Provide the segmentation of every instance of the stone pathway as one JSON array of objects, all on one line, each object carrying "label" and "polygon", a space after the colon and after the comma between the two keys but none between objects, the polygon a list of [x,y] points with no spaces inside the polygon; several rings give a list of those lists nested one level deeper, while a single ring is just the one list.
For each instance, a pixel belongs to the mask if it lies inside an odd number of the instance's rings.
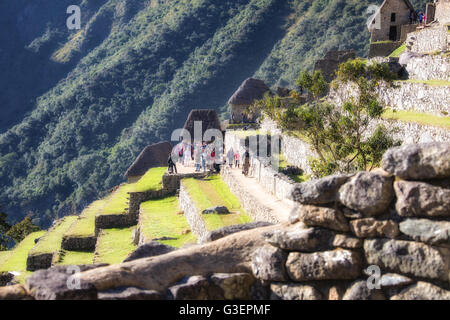
[{"label": "stone pathway", "polygon": [[268,192],[257,182],[255,178],[247,177],[242,174],[242,169],[233,168],[231,171],[234,178],[250,193],[263,205],[273,210],[280,222],[284,222],[288,220],[289,215],[295,206],[295,202],[288,200],[280,200],[273,195]]},{"label": "stone pathway", "polygon": [[[242,186],[260,202],[260,204],[272,210],[276,217],[280,222],[288,221],[289,214],[295,206],[294,202],[286,199],[284,200],[280,200],[270,193],[265,190],[254,178],[250,177],[245,177],[242,173],[242,169],[233,168],[231,171],[233,176],[239,183]],[[177,163],[177,169],[179,174],[189,174],[194,173],[195,169],[193,166],[187,167],[180,163]]]}]

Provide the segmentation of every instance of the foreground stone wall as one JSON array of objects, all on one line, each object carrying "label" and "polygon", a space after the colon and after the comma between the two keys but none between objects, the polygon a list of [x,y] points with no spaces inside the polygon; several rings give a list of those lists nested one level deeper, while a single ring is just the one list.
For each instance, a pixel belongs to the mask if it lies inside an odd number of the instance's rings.
[{"label": "foreground stone wall", "polygon": [[395,300],[412,299],[450,299],[450,154],[450,143],[431,143],[420,145],[410,145],[389,150],[383,157],[383,169],[376,172],[360,172],[354,175],[334,176],[298,185],[293,195],[300,207],[290,218],[291,226],[263,234],[269,245],[256,251],[253,262],[253,273],[259,279],[271,282],[271,297],[279,299],[342,299],[346,300],[387,299]]}]

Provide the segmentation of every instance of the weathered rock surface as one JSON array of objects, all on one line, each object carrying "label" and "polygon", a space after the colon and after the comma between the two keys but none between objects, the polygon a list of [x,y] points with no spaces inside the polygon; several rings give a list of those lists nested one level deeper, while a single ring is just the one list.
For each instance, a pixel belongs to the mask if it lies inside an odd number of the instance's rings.
[{"label": "weathered rock surface", "polygon": [[164,298],[159,292],[151,290],[146,290],[134,287],[123,287],[119,288],[113,289],[98,293],[98,299],[101,300],[160,300]]},{"label": "weathered rock surface", "polygon": [[416,276],[418,277],[439,280],[448,281],[450,270],[450,249],[433,247],[425,244],[409,241],[381,239],[365,240],[364,247],[366,257],[368,264],[378,265],[382,270]]},{"label": "weathered rock surface", "polygon": [[[59,266],[37,271],[26,279],[26,286],[31,296],[37,300],[97,300],[97,288],[92,284],[85,281],[80,281],[79,275],[72,273],[76,269],[71,269],[75,266]],[[78,270],[81,272],[99,267],[99,265],[95,265],[91,266],[80,266]]]},{"label": "weathered rock surface", "polygon": [[33,300],[33,298],[29,295],[24,287],[24,286],[19,284],[19,285],[10,286],[2,287],[0,291],[0,300]]},{"label": "weathered rock surface", "polygon": [[346,292],[343,297],[343,300],[384,300],[386,299],[381,290],[373,289],[372,290],[367,287],[367,281],[365,281],[361,280],[356,282],[350,286]]},{"label": "weathered rock surface", "polygon": [[450,222],[444,221],[435,221],[424,219],[408,219],[400,223],[400,231],[415,240],[427,243],[433,245],[450,247]]},{"label": "weathered rock surface", "polygon": [[337,193],[339,189],[343,184],[347,182],[351,175],[335,175],[316,180],[312,180],[307,182],[297,184],[294,189],[292,193],[292,197],[294,201],[304,204],[325,204],[335,202],[337,199]]},{"label": "weathered rock surface", "polygon": [[255,282],[255,278],[251,274],[245,273],[237,273],[233,274],[221,273],[216,273],[218,274],[213,274],[210,278],[211,283],[215,284],[217,286],[222,289],[223,293],[224,299],[231,300],[247,300],[252,298],[252,286]]},{"label": "weathered rock surface", "polygon": [[344,205],[351,209],[358,211],[367,217],[374,216],[384,212],[389,206],[393,198],[393,177],[377,173],[369,172],[360,172],[341,187],[339,191],[339,201]]},{"label": "weathered rock surface", "polygon": [[425,282],[420,281],[415,284],[406,288],[396,295],[390,298],[392,300],[450,300],[450,291],[441,288],[432,284]]},{"label": "weathered rock surface", "polygon": [[281,249],[291,251],[296,251],[311,252],[323,250],[330,250],[332,246],[330,244],[334,237],[334,233],[326,229],[320,228],[303,228],[299,225],[295,225],[289,228],[275,230],[262,235],[268,243]]},{"label": "weathered rock surface", "polygon": [[414,282],[411,278],[398,274],[390,273],[386,273],[388,274],[383,274],[380,279],[380,285],[383,287],[398,287],[408,285]]},{"label": "weathered rock surface", "polygon": [[243,224],[227,226],[220,229],[208,232],[208,233],[202,240],[201,238],[201,243],[209,242],[214,241],[234,233],[268,226],[272,225],[272,223],[266,222],[253,222],[251,223]]},{"label": "weathered rock surface", "polygon": [[312,227],[321,227],[337,231],[341,231],[345,232],[350,230],[347,219],[343,215],[340,211],[335,209],[322,207],[318,207],[309,205],[303,205],[298,208],[298,212],[299,220],[303,222],[306,225]]},{"label": "weathered rock surface", "polygon": [[350,222],[351,231],[359,238],[370,238],[379,237],[396,238],[399,233],[399,228],[397,223],[391,220],[387,220],[379,221],[372,218],[366,218],[354,220]]},{"label": "weathered rock surface", "polygon": [[389,149],[384,155],[382,161],[382,166],[384,170],[401,178],[407,180],[419,180],[441,178],[445,178],[450,177],[450,142],[433,142],[431,143],[405,145],[398,147]]},{"label": "weathered rock surface", "polygon": [[395,206],[397,211],[400,216],[411,217],[450,217],[450,189],[443,188],[420,182],[399,181],[394,183],[394,187],[397,198],[397,201]]},{"label": "weathered rock surface", "polygon": [[271,291],[270,299],[273,300],[322,300],[323,298],[322,294],[312,286],[292,283],[272,283],[270,287]]},{"label": "weathered rock surface", "polygon": [[355,279],[361,274],[361,257],[358,252],[337,249],[333,251],[319,252],[309,254],[293,252],[289,254],[286,264],[287,273],[292,280],[297,282],[315,280],[327,280],[350,279]]},{"label": "weathered rock surface", "polygon": [[208,280],[202,276],[192,276],[184,279],[178,284],[169,288],[169,291],[172,296],[174,300],[212,300],[223,299],[223,293],[221,289],[217,286],[213,284],[210,284]]},{"label": "weathered rock surface", "polygon": [[6,272],[0,272],[0,287],[5,286],[9,283],[14,279],[14,275],[12,273]]},{"label": "weathered rock surface", "polygon": [[337,247],[347,249],[358,249],[363,247],[363,241],[360,239],[342,234],[338,234],[334,236],[333,243],[332,243],[334,247]]},{"label": "weathered rock surface", "polygon": [[151,257],[160,255],[168,253],[174,250],[176,250],[176,248],[160,243],[156,241],[150,241],[140,246],[126,258],[123,262],[127,262],[139,259]]},{"label": "weathered rock surface", "polygon": [[204,210],[203,209],[202,214],[229,214],[230,212],[228,208],[224,206],[215,206],[217,207],[212,207]]},{"label": "weathered rock surface", "polygon": [[287,257],[287,253],[280,249],[270,245],[266,245],[262,247],[257,249],[256,249],[253,255],[252,263],[251,265],[253,273],[255,277],[261,280],[272,281],[286,281],[287,279],[285,265]]}]

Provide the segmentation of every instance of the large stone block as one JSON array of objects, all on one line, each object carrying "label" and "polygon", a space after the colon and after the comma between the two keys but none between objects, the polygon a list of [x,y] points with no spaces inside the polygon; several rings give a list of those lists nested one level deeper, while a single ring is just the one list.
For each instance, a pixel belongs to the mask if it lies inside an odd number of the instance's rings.
[{"label": "large stone block", "polygon": [[408,219],[400,223],[400,231],[415,240],[427,243],[433,245],[450,247],[450,222],[446,221],[435,221],[424,219]]},{"label": "large stone block", "polygon": [[163,296],[156,291],[150,290],[146,290],[134,287],[122,287],[116,288],[98,293],[98,299],[101,300],[162,300]]},{"label": "large stone block", "polygon": [[228,300],[247,300],[252,298],[252,287],[255,282],[255,278],[251,274],[245,273],[235,273],[231,274],[225,273],[218,273],[211,275],[210,282],[221,288],[223,291],[224,298]]},{"label": "large stone block", "polygon": [[215,300],[224,298],[222,290],[216,285],[210,283],[205,277],[201,276],[192,276],[184,279],[179,283],[169,288],[169,291],[172,296],[174,300]]},{"label": "large stone block", "polygon": [[352,231],[357,237],[362,238],[386,237],[390,238],[394,238],[398,236],[399,232],[399,228],[397,223],[391,220],[378,221],[373,218],[365,218],[363,219],[357,219],[350,222],[350,226]]},{"label": "large stone block", "polygon": [[314,286],[292,283],[272,283],[270,287],[271,292],[270,299],[273,300],[322,300],[323,298],[322,293],[313,287]]},{"label": "large stone block", "polygon": [[287,253],[280,249],[270,245],[266,245],[266,246],[259,248],[254,252],[251,265],[253,273],[255,277],[261,280],[270,281],[286,281],[287,279],[286,270],[285,265],[287,257]]},{"label": "large stone block", "polygon": [[367,281],[361,280],[354,283],[348,288],[343,297],[343,300],[384,300],[386,299],[381,290],[373,289],[369,289],[367,285]]},{"label": "large stone block", "polygon": [[384,155],[382,161],[382,166],[384,170],[401,178],[407,180],[419,180],[441,178],[445,178],[450,177],[450,142],[434,142],[430,143],[406,145],[389,149]]},{"label": "large stone block", "polygon": [[127,262],[139,259],[151,257],[165,254],[170,252],[176,250],[176,248],[160,243],[156,241],[151,241],[141,245],[126,258],[123,262]]},{"label": "large stone block", "polygon": [[450,217],[450,189],[443,188],[422,182],[399,181],[394,183],[395,192],[397,197],[396,208],[399,215],[409,217]]},{"label": "large stone block", "polygon": [[[346,232],[350,230],[347,219],[344,216],[341,211],[331,208],[311,206],[312,205],[302,205],[297,209],[298,215],[298,219],[308,226],[313,227],[321,227],[333,230],[338,231]],[[293,221],[292,217],[289,218]]]},{"label": "large stone block", "polygon": [[441,288],[435,285],[425,282],[420,281],[406,288],[396,295],[392,296],[390,300],[450,300],[450,291]]},{"label": "large stone block", "polygon": [[393,177],[377,173],[369,172],[360,172],[340,188],[339,193],[339,199],[341,203],[349,208],[357,211],[361,213],[366,217],[373,216],[380,214],[387,210],[393,198]]},{"label": "large stone block", "polygon": [[327,177],[321,179],[313,180],[295,185],[292,195],[293,200],[303,204],[325,204],[334,202],[338,199],[337,194],[339,189],[343,184],[347,182],[352,175],[335,175]]},{"label": "large stone block", "polygon": [[330,250],[332,247],[331,242],[334,238],[334,233],[326,229],[318,228],[303,228],[299,225],[295,225],[292,227],[275,230],[268,232],[263,235],[268,243],[281,249],[291,251],[296,251],[311,252],[323,250]]},{"label": "large stone block", "polygon": [[374,240],[365,240],[364,247],[366,259],[368,264],[379,266],[382,270],[410,275],[418,277],[436,280],[449,281],[450,268],[450,249],[433,247],[428,245],[416,242],[399,240],[376,239]]},{"label": "large stone block", "polygon": [[291,252],[288,257],[286,264],[286,268],[289,276],[293,281],[302,282],[300,281],[323,280],[341,280],[356,279],[361,273],[361,263],[362,263],[360,254],[357,252],[347,250],[337,249],[338,250],[312,253],[311,254]]}]

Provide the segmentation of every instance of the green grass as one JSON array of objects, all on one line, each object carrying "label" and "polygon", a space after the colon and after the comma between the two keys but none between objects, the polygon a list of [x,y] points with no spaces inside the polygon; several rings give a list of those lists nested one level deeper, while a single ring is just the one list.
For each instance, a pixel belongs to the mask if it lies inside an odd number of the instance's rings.
[{"label": "green grass", "polygon": [[0,257],[0,271],[11,271],[24,272],[26,269],[26,263],[29,251],[35,246],[34,240],[42,236],[47,232],[43,231],[39,231],[33,233],[29,235],[13,249],[5,253],[1,251],[2,255]]},{"label": "green grass", "polygon": [[183,235],[182,232],[191,229],[184,215],[177,214],[181,211],[178,204],[178,199],[175,197],[168,197],[161,199],[148,201],[141,204],[140,223],[140,232],[144,235],[145,239],[151,240],[152,239],[166,237],[176,238],[176,240],[170,240],[158,241],[160,242],[177,248],[189,243],[196,243],[197,240],[195,235],[191,231],[187,234]]},{"label": "green grass", "polygon": [[119,229],[103,229],[98,237],[96,250],[94,258],[94,263],[104,263],[115,264],[120,263],[132,252],[138,247],[132,243],[132,232],[135,227]]},{"label": "green grass", "polygon": [[389,40],[384,40],[386,41],[381,41],[371,42],[371,44],[381,44],[392,43],[395,41]]},{"label": "green grass", "polygon": [[107,202],[99,214],[103,215],[125,214],[128,207],[129,192],[133,192],[135,184],[123,184],[112,194],[108,197]]},{"label": "green grass", "polygon": [[199,210],[202,211],[205,209],[216,206],[225,206],[229,209],[231,213],[226,215],[214,214],[204,214],[203,217],[205,224],[208,230],[212,231],[226,226],[247,223],[253,221],[245,212],[241,206],[240,202],[235,195],[231,192],[226,184],[219,175],[213,175],[206,179],[197,179],[191,178],[183,180],[183,184]]},{"label": "green grass", "polygon": [[162,178],[165,173],[168,169],[165,167],[160,167],[156,168],[152,168],[149,170],[147,172],[135,185],[133,192],[143,192],[151,190],[158,190],[162,188]]},{"label": "green grass", "polygon": [[100,212],[107,202],[107,200],[99,200],[94,202],[85,209],[78,218],[72,225],[65,234],[65,236],[74,237],[89,237],[95,235],[95,216]]},{"label": "green grass", "polygon": [[77,220],[78,216],[67,216],[62,219],[58,224],[47,232],[34,247],[30,250],[29,255],[36,255],[46,253],[55,253],[59,252],[61,248],[61,244],[63,236],[74,222]]},{"label": "green grass", "polygon": [[66,251],[64,250],[61,254],[61,258],[59,263],[57,264],[60,265],[78,265],[93,264],[94,254],[93,252],[86,252]]},{"label": "green grass", "polygon": [[413,111],[404,111],[402,110],[398,111],[394,111],[388,108],[383,115],[383,118],[388,119],[392,119],[407,122],[413,122],[424,125],[428,125],[440,127],[447,129],[450,129],[450,116],[441,117],[433,115],[415,112]]},{"label": "green grass", "polygon": [[411,79],[407,80],[403,80],[400,82],[418,83],[425,84],[433,86],[450,86],[450,81],[442,80],[422,80]]},{"label": "green grass", "polygon": [[401,54],[405,52],[406,48],[406,43],[405,43],[391,53],[389,56],[389,57],[396,58],[400,57]]}]

